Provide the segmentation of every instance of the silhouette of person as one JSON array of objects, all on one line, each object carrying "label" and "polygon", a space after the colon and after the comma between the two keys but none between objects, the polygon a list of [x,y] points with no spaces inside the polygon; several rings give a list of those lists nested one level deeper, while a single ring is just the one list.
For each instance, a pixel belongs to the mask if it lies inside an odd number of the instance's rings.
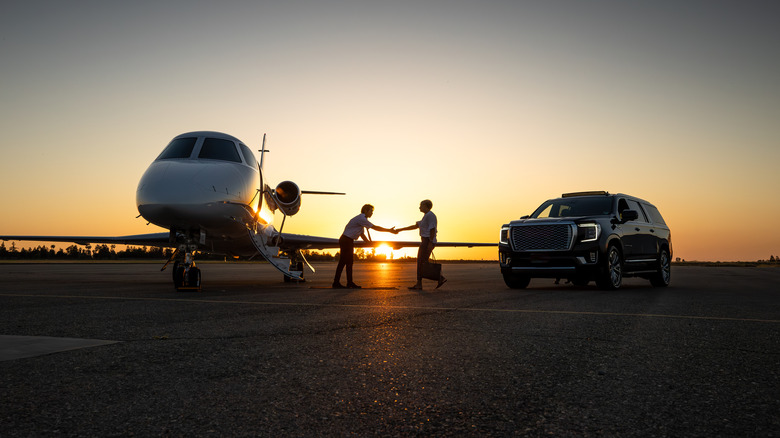
[{"label": "silhouette of person", "polygon": [[[437,243],[437,217],[431,210],[433,205],[431,201],[427,199],[420,202],[419,210],[424,214],[423,218],[413,225],[394,230],[397,232],[415,229],[420,229],[421,243],[418,250],[417,261],[417,283],[408,289],[418,290],[422,290],[422,268],[423,264],[427,263],[431,254]],[[447,280],[443,275],[440,275],[436,288],[441,287]]]},{"label": "silhouette of person", "polygon": [[[362,288],[353,282],[354,242],[359,237],[366,241],[370,241],[370,238],[366,236],[364,229],[374,229],[378,231],[385,232],[397,233],[394,227],[389,229],[372,224],[368,219],[373,215],[374,206],[366,203],[361,209],[361,214],[354,217],[348,222],[341,237],[339,238],[340,256],[332,286],[334,288]],[[343,286],[340,282],[342,271],[346,266],[347,285]]]}]

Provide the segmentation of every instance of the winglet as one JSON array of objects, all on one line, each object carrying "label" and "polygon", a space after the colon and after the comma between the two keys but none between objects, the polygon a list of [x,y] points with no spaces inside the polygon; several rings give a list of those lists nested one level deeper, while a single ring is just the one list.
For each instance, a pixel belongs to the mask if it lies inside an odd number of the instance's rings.
[{"label": "winglet", "polygon": [[266,135],[264,132],[261,150],[258,151],[261,153],[260,158],[260,169],[263,169],[264,155],[266,152],[270,152],[269,150],[265,149]]},{"label": "winglet", "polygon": [[346,195],[346,193],[340,192],[334,192],[316,191],[302,190],[301,193],[303,194],[307,194],[328,195]]}]

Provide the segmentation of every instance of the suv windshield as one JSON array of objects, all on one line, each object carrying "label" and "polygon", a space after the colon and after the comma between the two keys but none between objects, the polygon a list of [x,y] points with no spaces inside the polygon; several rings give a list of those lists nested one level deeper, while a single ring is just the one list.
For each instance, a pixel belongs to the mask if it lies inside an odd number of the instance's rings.
[{"label": "suv windshield", "polygon": [[587,216],[610,215],[612,212],[613,197],[571,197],[551,200],[547,201],[538,208],[531,216],[533,218],[548,218],[571,217]]}]

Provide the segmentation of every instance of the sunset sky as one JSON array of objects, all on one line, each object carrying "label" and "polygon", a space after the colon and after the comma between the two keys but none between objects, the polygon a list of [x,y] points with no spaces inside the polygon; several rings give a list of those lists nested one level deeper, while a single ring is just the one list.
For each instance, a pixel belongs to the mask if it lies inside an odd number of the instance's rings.
[{"label": "sunset sky", "polygon": [[[373,222],[382,226],[407,226],[420,219],[418,201],[430,197],[439,220],[440,240],[496,242],[500,225],[533,211],[542,201],[571,191],[602,190],[632,194],[657,205],[672,229],[674,256],[689,260],[758,260],[780,255],[780,25],[780,2],[770,1],[376,1],[292,1],[281,2],[105,1],[34,1],[3,4],[0,24],[0,234],[123,235],[161,231],[136,217],[135,190],[144,170],[174,136],[187,131],[212,130],[234,134],[256,151],[268,133],[266,176],[274,183],[292,179],[304,190],[345,191],[346,197],[305,196],[300,214],[288,220],[284,232],[336,237],[365,202],[376,206]],[[495,249],[441,250],[439,258],[497,259]],[[405,232],[398,239],[417,240],[415,232]]]}]

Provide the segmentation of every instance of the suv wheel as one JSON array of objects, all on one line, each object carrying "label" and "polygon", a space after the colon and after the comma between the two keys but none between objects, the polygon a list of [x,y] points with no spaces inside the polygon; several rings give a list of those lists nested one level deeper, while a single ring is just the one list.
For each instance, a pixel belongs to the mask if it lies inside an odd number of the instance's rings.
[{"label": "suv wheel", "polygon": [[651,284],[655,287],[665,287],[669,285],[671,277],[671,259],[668,250],[662,249],[659,256],[657,272],[650,277]]},{"label": "suv wheel", "polygon": [[530,281],[530,277],[522,275],[507,274],[503,274],[503,278],[505,283],[509,288],[516,289],[525,289],[529,285]]},{"label": "suv wheel", "polygon": [[619,249],[615,245],[611,245],[608,249],[601,275],[597,282],[600,287],[610,290],[615,290],[620,288],[622,283],[623,267],[622,255]]}]

